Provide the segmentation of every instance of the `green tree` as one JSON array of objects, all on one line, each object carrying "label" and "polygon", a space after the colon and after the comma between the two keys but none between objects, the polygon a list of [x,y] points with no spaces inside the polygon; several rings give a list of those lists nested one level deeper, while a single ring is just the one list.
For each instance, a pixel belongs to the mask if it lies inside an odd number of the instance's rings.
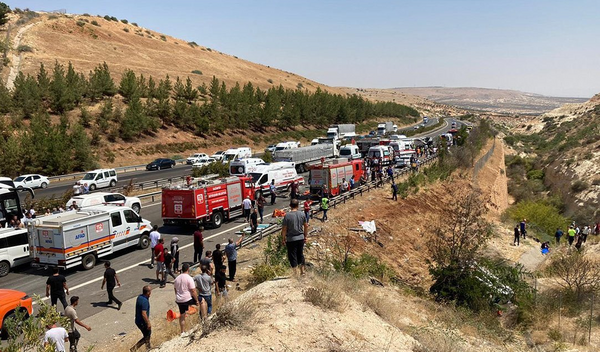
[{"label": "green tree", "polygon": [[70,136],[70,145],[72,146],[71,150],[73,151],[73,161],[72,170],[77,171],[83,171],[93,169],[95,166],[94,156],[91,145],[91,141],[90,139],[81,125],[75,125],[72,129]]},{"label": "green tree", "polygon": [[40,67],[39,71],[37,75],[37,81],[39,89],[41,99],[47,102],[50,98],[50,85],[51,81],[50,79],[43,63],[40,63]]},{"label": "green tree", "polygon": [[98,65],[89,75],[89,82],[87,91],[85,95],[93,101],[96,101],[100,99],[104,96],[113,96],[118,92],[109,70],[108,66],[105,61],[102,65]]},{"label": "green tree", "polygon": [[119,88],[119,92],[123,97],[125,102],[128,103],[132,98],[141,96],[141,91],[139,87],[139,83],[134,72],[132,70],[126,69],[123,74],[120,83]]},{"label": "green tree", "polygon": [[41,101],[39,88],[36,79],[29,75],[26,76],[20,71],[14,82],[13,97],[14,106],[20,110],[24,118],[28,119],[32,117],[34,113],[38,111],[41,107]]},{"label": "green tree", "polygon": [[8,22],[8,13],[10,13],[10,8],[6,3],[2,2],[0,2],[0,27]]},{"label": "green tree", "polygon": [[81,107],[80,112],[80,117],[79,122],[84,128],[88,128],[91,127],[92,116],[88,110],[85,107]]},{"label": "green tree", "polygon": [[10,93],[10,91],[6,88],[4,84],[0,84],[0,114],[5,114],[12,111],[13,103]]},{"label": "green tree", "polygon": [[[60,114],[64,113],[70,110],[74,107],[76,98],[75,99],[74,91],[69,85],[65,76],[65,71],[63,66],[56,61],[53,71],[52,78],[50,85],[51,108],[55,113]],[[72,76],[69,79],[74,80]]]},{"label": "green tree", "polygon": [[19,142],[20,138],[11,130],[9,136],[5,139],[2,137],[0,137],[0,151],[2,155],[3,162],[0,164],[0,168],[1,174],[6,176],[13,177],[17,176],[21,170],[19,169],[22,165],[22,157],[20,144]]}]

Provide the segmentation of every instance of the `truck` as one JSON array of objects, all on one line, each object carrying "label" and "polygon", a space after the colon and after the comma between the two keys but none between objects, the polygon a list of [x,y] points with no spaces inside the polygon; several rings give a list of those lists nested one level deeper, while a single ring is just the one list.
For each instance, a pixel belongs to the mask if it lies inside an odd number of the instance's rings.
[{"label": "truck", "polygon": [[423,123],[426,125],[427,124],[429,120],[427,116],[423,116]]},{"label": "truck", "polygon": [[363,157],[366,157],[370,148],[373,146],[380,145],[380,139],[378,138],[365,138],[357,141],[356,143],[359,149],[359,150]]},{"label": "truck", "polygon": [[349,181],[351,177],[354,177],[355,182],[358,183],[364,173],[364,163],[362,159],[349,160],[345,158],[337,158],[318,163],[310,164],[309,183],[311,195],[321,195],[325,187],[330,197],[339,195],[341,191],[340,187],[344,180]]},{"label": "truck", "polygon": [[293,162],[298,173],[302,173],[306,171],[306,167],[307,163],[335,157],[339,155],[338,149],[331,143],[320,143],[318,144],[304,147],[285,150],[275,151],[272,158],[277,161]]},{"label": "truck", "polygon": [[385,122],[383,123],[379,123],[377,129],[377,133],[380,137],[389,133],[396,133],[397,131],[397,126],[392,122]]},{"label": "truck", "polygon": [[144,219],[130,208],[116,205],[101,205],[37,218],[32,221],[31,236],[33,240],[33,266],[40,267],[56,267],[67,269],[81,265],[86,270],[93,269],[98,259],[115,253],[123,249],[136,246],[142,249],[148,248],[150,244],[149,234],[152,229],[150,221]]},{"label": "truck", "polygon": [[332,138],[343,139],[349,137],[355,137],[356,135],[355,128],[355,124],[334,124],[329,127],[327,131],[327,137]]},{"label": "truck", "polygon": [[255,191],[252,177],[244,176],[234,176],[221,178],[217,175],[210,175],[205,177],[197,178],[188,177],[184,182],[170,185],[162,189],[162,217],[164,225],[193,225],[206,224],[218,229],[226,219],[232,219],[242,214],[242,200],[248,196],[251,200],[255,200]]}]

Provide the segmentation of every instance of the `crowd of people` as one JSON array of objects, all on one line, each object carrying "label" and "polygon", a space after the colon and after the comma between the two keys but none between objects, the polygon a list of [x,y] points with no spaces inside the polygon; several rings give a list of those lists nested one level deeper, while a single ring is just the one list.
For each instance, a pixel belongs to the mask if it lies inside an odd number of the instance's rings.
[{"label": "crowd of people", "polygon": [[[586,242],[589,235],[600,235],[600,222],[588,225],[578,225],[573,221],[569,226],[566,233],[567,237],[567,242],[569,247],[573,246],[579,251]],[[521,239],[527,239],[527,219],[523,219],[522,221],[516,224],[513,230],[514,234],[513,245],[519,246]],[[550,250],[550,241],[541,242],[538,238],[534,238],[535,241],[541,243],[541,250],[542,254],[548,254]],[[560,246],[561,240],[565,233],[561,228],[557,228],[554,237],[556,246]]]}]

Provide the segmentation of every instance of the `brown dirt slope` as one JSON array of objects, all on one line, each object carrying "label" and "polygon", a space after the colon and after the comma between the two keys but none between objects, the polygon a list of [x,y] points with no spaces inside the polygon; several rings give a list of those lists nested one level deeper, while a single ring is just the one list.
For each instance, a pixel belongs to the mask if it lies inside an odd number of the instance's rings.
[{"label": "brown dirt slope", "polygon": [[[168,74],[171,78],[189,76],[196,86],[204,82],[208,84],[213,75],[231,87],[237,82],[243,84],[249,81],[254,85],[264,89],[281,84],[285,88],[297,88],[299,84],[311,91],[319,87],[335,93],[344,93],[340,90],[323,85],[292,73],[247,61],[206,47],[190,45],[186,40],[165,35],[149,29],[119,22],[106,20],[102,17],[75,15],[42,14],[30,22],[36,24],[24,32],[21,44],[28,45],[33,48],[33,52],[23,54],[20,67],[21,72],[35,74],[39,68],[40,61],[51,68],[56,60],[64,64],[72,62],[77,71],[87,72],[103,62],[108,64],[117,83],[124,69],[131,69],[148,77],[163,78]],[[202,74],[192,74],[193,70],[200,70]],[[96,21],[99,26],[92,25],[91,21]],[[6,72],[2,78],[6,81]]]}]

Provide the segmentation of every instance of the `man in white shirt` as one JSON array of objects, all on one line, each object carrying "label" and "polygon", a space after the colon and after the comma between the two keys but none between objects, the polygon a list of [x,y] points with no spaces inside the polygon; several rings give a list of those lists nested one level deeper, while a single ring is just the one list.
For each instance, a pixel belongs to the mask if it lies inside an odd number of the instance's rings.
[{"label": "man in white shirt", "polygon": [[65,352],[65,342],[68,342],[69,340],[67,331],[62,327],[57,327],[55,324],[47,326],[48,330],[45,334],[44,339],[44,346],[54,345],[57,352]]},{"label": "man in white shirt", "polygon": [[247,222],[249,222],[252,205],[252,201],[251,201],[249,196],[247,196],[243,201],[243,210],[244,216]]},{"label": "man in white shirt", "polygon": [[155,256],[154,249],[158,242],[161,237],[161,235],[158,231],[158,225],[154,225],[152,230],[149,235],[150,239],[151,255],[150,269],[154,268],[154,260]]},{"label": "man in white shirt", "polygon": [[79,181],[73,186],[73,194],[76,195],[80,195],[81,193],[81,185]]}]

